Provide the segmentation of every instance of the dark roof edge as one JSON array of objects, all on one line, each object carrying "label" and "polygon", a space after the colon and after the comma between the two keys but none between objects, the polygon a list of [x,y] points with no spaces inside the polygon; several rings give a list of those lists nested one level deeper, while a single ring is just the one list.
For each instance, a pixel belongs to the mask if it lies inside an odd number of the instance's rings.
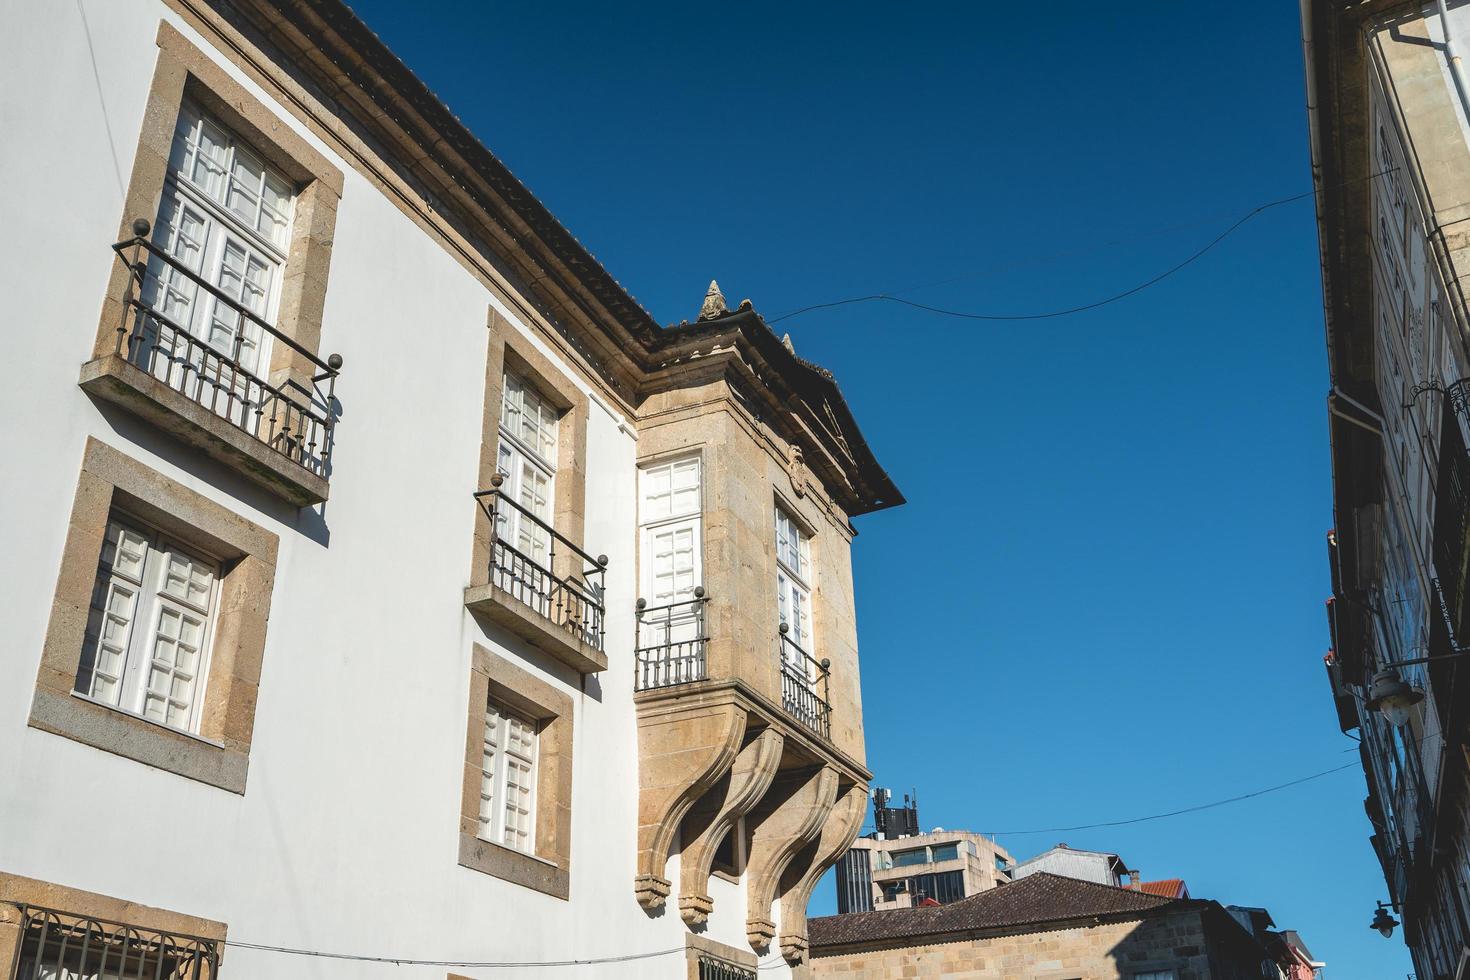
[{"label": "dark roof edge", "polygon": [[[820,394],[831,410],[851,453],[856,478],[850,481],[853,492],[843,494],[841,486],[830,488],[852,516],[905,503],[904,498],[877,461],[831,373],[787,350],[763,319],[745,307],[721,319],[665,329],[641,305],[510,170],[343,0],[254,0],[272,7],[290,20],[294,11],[306,10],[331,28],[420,117],[451,155],[458,155],[503,201],[553,259],[559,262],[613,321],[587,310],[589,322],[618,348],[631,339],[640,349],[629,352],[646,372],[659,366],[658,354],[709,324],[722,325],[749,312],[760,330],[739,322],[742,332],[772,367],[779,371],[795,389]],[[441,155],[440,145],[426,146],[419,140],[420,147],[450,174],[461,168],[456,162]],[[479,203],[493,217],[497,209],[492,201]],[[354,107],[339,104],[338,111],[352,113]],[[382,93],[367,92],[377,102]],[[412,128],[398,124],[410,137]]]},{"label": "dark roof edge", "polygon": [[[696,342],[733,330],[756,350],[765,361],[777,369],[814,403],[828,404],[857,471],[858,480],[853,484],[853,494],[843,494],[840,487],[828,488],[838,497],[850,497],[844,503],[850,517],[902,505],[907,500],[878,461],[862,432],[840,388],[831,372],[799,356],[784,343],[759,313],[743,305],[739,309],[715,318],[672,326],[662,329],[653,348],[655,357],[687,342]],[[814,431],[821,433],[827,424],[815,417]],[[840,450],[832,455],[840,459],[842,454]]]}]

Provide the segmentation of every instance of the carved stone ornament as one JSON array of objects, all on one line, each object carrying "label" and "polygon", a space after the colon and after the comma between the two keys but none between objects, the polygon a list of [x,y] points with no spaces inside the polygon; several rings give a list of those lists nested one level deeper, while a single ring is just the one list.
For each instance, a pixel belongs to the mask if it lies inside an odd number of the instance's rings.
[{"label": "carved stone ornament", "polygon": [[796,446],[790,446],[788,452],[788,473],[793,491],[797,497],[804,497],[808,489],[808,481],[809,477],[802,450]]},{"label": "carved stone ornament", "polygon": [[697,319],[701,321],[715,319],[725,315],[728,311],[725,299],[716,280],[712,280],[709,286]]}]

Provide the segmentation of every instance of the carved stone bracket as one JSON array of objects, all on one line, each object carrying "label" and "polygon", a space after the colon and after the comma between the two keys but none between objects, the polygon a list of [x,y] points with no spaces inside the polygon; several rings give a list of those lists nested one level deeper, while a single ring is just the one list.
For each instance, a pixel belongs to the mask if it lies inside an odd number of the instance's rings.
[{"label": "carved stone bracket", "polygon": [[[764,796],[776,774],[784,743],[784,736],[775,728],[765,728],[738,753],[725,784],[723,797],[719,796],[720,785],[716,783],[713,803],[717,808],[694,839],[684,841],[680,864],[680,913],[685,922],[692,926],[705,922],[713,907],[713,901],[707,893],[707,885],[716,852],[725,837],[733,831],[739,818],[749,812]],[[692,817],[700,816],[697,809]]]},{"label": "carved stone bracket", "polygon": [[746,710],[735,703],[714,704],[699,703],[675,709],[640,713],[638,724],[639,754],[639,821],[637,867],[634,884],[636,900],[647,910],[662,906],[670,892],[670,883],[663,875],[676,832],[692,805],[729,771],[740,747],[746,724]]},{"label": "carved stone bracket", "polygon": [[797,853],[818,838],[836,802],[839,774],[831,765],[796,771],[778,778],[766,798],[754,811],[755,822],[747,867],[747,938],[756,950],[767,949],[775,937],[775,925],[769,916],[783,873]]},{"label": "carved stone bracket", "polygon": [[780,944],[783,957],[792,964],[804,962],[808,949],[806,911],[812,892],[822,875],[851,847],[863,824],[869,796],[866,784],[853,784],[842,791],[817,841],[801,851],[783,876],[780,904],[781,933]]}]

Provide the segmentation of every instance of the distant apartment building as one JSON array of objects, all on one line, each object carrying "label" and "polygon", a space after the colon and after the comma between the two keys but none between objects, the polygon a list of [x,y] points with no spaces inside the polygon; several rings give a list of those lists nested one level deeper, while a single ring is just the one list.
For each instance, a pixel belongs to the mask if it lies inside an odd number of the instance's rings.
[{"label": "distant apartment building", "polygon": [[712,286],[696,319],[662,327],[341,0],[83,0],[13,6],[1,48],[9,87],[0,170],[27,190],[11,202],[5,264],[19,289],[6,332],[10,382],[0,388],[0,444],[11,467],[3,499],[5,619],[0,640],[0,978],[466,977],[567,975],[546,963],[587,960],[588,977],[787,977],[806,960],[808,896],[860,830],[868,801],[851,555],[855,519],[904,501],[873,455],[833,377],[782,342],[747,301],[731,307]]},{"label": "distant apartment building", "polygon": [[890,806],[891,793],[881,787],[873,791],[873,817],[876,830],[858,839],[836,864],[837,910],[842,913],[949,903],[1009,880],[1010,855],[990,838],[980,834],[936,828],[924,834],[919,831],[917,800],[906,795],[901,806]]},{"label": "distant apartment building", "polygon": [[1331,580],[1327,672],[1340,729],[1358,734],[1368,791],[1364,806],[1387,895],[1362,895],[1365,929],[1380,897],[1391,906],[1374,925],[1401,923],[1420,979],[1470,976],[1470,811],[1465,747],[1470,730],[1470,671],[1455,657],[1470,645],[1470,356],[1465,281],[1470,272],[1466,219],[1470,211],[1470,90],[1461,56],[1470,54],[1470,5],[1309,0],[1301,4],[1311,156],[1316,196],[1331,390],[1328,398],[1335,530],[1327,536]]},{"label": "distant apartment building", "polygon": [[[847,859],[865,861],[870,872],[871,894],[867,909],[903,908],[929,901],[946,904],[1009,881],[1010,854],[991,839],[980,834],[937,830],[896,840],[857,839]],[[839,903],[839,912],[865,910],[859,902],[853,902],[846,909]]]}]

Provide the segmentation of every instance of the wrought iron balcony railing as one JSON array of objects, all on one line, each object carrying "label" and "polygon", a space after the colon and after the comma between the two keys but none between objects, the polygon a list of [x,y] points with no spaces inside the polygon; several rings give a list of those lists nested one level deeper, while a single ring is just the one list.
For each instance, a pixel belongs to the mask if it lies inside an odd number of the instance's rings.
[{"label": "wrought iron balcony railing", "polygon": [[604,632],[606,555],[592,557],[502,490],[503,477],[497,473],[490,488],[473,494],[490,519],[492,537],[489,574],[491,583],[581,641],[602,651]]},{"label": "wrought iron balcony railing", "polygon": [[708,599],[702,587],[695,587],[692,599],[651,607],[641,598],[636,602],[637,642],[635,652],[635,690],[641,691],[672,686],[707,679],[706,649],[707,645],[706,608]]},{"label": "wrought iron balcony railing", "polygon": [[[298,464],[322,476],[328,476],[336,409],[334,388],[343,359],[335,353],[325,362],[233,297],[188,268],[149,239],[148,221],[134,221],[135,237],[115,244],[112,249],[130,272],[114,352],[153,377]],[[271,385],[246,366],[244,355],[249,334],[257,331],[254,352],[260,352],[259,336],[267,335],[307,360],[316,371],[308,385],[291,378]],[[210,343],[164,312],[164,276],[175,289],[188,289],[188,307],[201,306],[191,316],[224,324],[234,335],[225,348]]]},{"label": "wrought iron balcony railing", "polygon": [[216,941],[193,936],[164,933],[131,925],[27,905],[20,906],[20,936],[12,976],[17,980],[45,980],[67,977],[169,978],[173,980],[217,980],[219,955]]},{"label": "wrought iron balcony railing", "polygon": [[817,661],[790,638],[787,623],[781,623],[779,627],[778,655],[782,682],[782,704],[785,711],[802,724],[823,738],[830,739],[831,715],[829,688],[830,660]]}]

